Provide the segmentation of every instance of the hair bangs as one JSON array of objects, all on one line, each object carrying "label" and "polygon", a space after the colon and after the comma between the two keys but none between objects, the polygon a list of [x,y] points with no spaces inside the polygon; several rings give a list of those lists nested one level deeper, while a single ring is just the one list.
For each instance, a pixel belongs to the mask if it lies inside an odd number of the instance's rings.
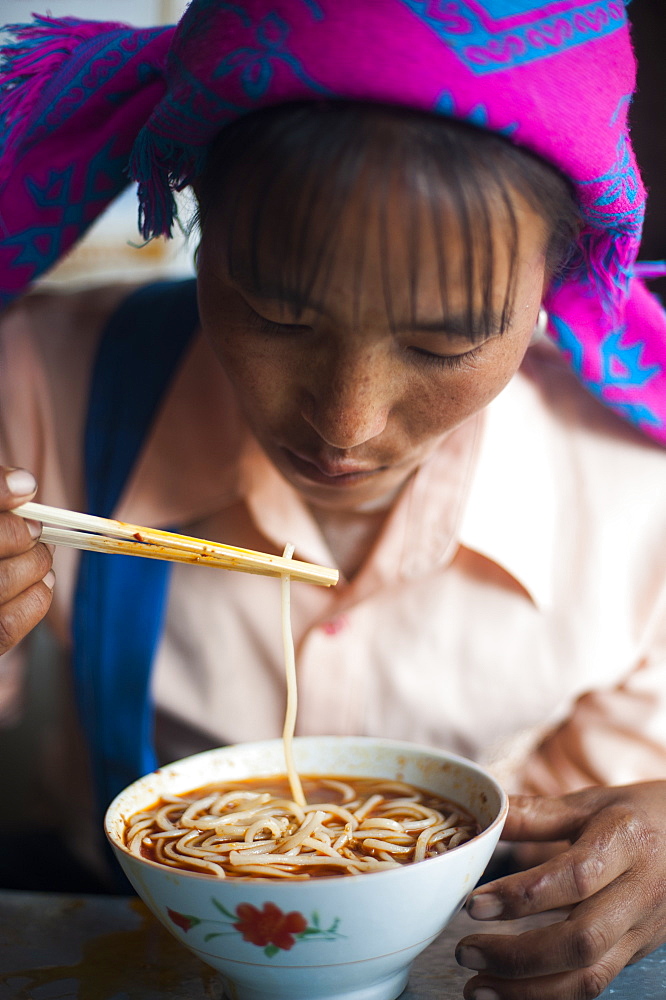
[{"label": "hair bangs", "polygon": [[[313,299],[326,297],[338,253],[351,254],[354,262],[353,310],[357,321],[363,289],[363,273],[369,253],[378,252],[386,314],[392,328],[398,319],[391,273],[397,254],[407,277],[409,320],[416,324],[423,226],[431,229],[443,317],[448,315],[453,293],[465,303],[462,318],[472,343],[507,328],[513,310],[520,231],[515,208],[516,192],[541,216],[552,205],[547,253],[555,270],[576,232],[577,212],[566,183],[550,167],[499,137],[469,125],[401,108],[343,102],[289,104],[255,112],[225,128],[211,147],[205,169],[195,188],[199,204],[199,224],[204,235],[211,212],[223,220],[229,276],[285,304],[297,318]],[[501,307],[495,301],[498,219],[510,262]],[[390,215],[396,202],[400,205],[400,224]],[[369,233],[377,232],[378,244],[371,247]],[[390,197],[399,186],[400,199]],[[543,194],[550,184],[550,199]],[[455,254],[450,248],[455,233]]]}]

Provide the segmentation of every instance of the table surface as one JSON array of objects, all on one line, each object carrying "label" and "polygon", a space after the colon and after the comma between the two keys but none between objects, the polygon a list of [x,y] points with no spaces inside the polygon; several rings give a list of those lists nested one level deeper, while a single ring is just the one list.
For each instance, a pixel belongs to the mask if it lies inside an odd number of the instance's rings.
[{"label": "table surface", "polygon": [[[178,943],[136,898],[45,894],[0,891],[0,1000],[189,1000],[222,1000],[223,993],[219,976]],[[479,931],[479,925],[461,912],[436,941],[415,960],[408,986],[400,1000],[460,1000],[469,972],[457,966],[453,955],[457,941],[472,930]],[[602,994],[603,1000],[662,1000],[666,994],[666,945],[637,964],[626,968]],[[502,928],[505,933],[508,926],[485,922],[484,929]],[[523,921],[521,925],[534,926],[532,921]]]}]

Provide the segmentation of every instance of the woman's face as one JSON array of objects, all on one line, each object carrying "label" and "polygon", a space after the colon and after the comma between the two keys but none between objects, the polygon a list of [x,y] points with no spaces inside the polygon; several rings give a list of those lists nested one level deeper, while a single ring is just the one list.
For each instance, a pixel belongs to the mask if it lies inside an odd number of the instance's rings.
[{"label": "woman's face", "polygon": [[[480,341],[469,329],[463,246],[443,208],[441,221],[448,288],[443,302],[433,222],[423,213],[418,235],[407,231],[399,188],[390,195],[384,233],[377,215],[351,202],[340,221],[330,275],[300,313],[296,312],[284,283],[279,241],[269,256],[275,267],[263,265],[261,287],[254,287],[250,270],[234,258],[234,279],[230,278],[224,218],[208,216],[199,252],[199,294],[202,325],[232,383],[245,418],[271,461],[308,503],[331,510],[348,511],[380,502],[399,488],[454,428],[486,406],[517,371],[530,340],[545,289],[545,223],[516,196],[514,202],[519,234],[513,307],[507,328]],[[499,198],[491,222],[494,248],[492,306],[499,318],[505,301],[510,262],[511,235]],[[480,287],[473,300],[473,312],[480,312],[484,297]],[[358,255],[360,225],[364,225],[363,260]],[[409,262],[419,260],[416,282]],[[386,283],[390,286],[390,311],[387,307]]]}]

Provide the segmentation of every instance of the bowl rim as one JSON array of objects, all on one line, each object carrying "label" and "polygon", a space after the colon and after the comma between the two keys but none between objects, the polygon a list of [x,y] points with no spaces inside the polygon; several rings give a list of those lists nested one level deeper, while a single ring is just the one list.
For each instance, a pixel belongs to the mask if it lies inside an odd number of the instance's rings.
[{"label": "bowl rim", "polygon": [[[222,746],[199,752],[160,766],[136,779],[119,792],[109,804],[105,812],[103,827],[110,846],[132,860],[150,868],[213,885],[268,882],[272,885],[330,883],[332,876],[312,876],[306,880],[297,879],[279,880],[255,875],[236,876],[227,880],[211,875],[173,868],[132,853],[110,828],[124,800],[132,790],[164,771],[202,759],[233,751],[271,749],[284,745],[281,737],[258,741],[246,741]],[[294,736],[294,748],[299,744],[324,744],[331,741],[350,747],[354,745],[373,746],[397,752],[407,752],[453,763],[465,770],[474,772],[490,784],[499,797],[499,807],[493,821],[474,837],[452,849],[457,853],[468,848],[481,838],[487,838],[498,826],[503,827],[509,808],[508,794],[493,774],[484,766],[455,752],[425,744],[382,737],[342,735]],[[392,876],[413,868],[413,863],[375,872],[366,872],[354,876],[354,880]],[[430,862],[443,861],[451,852],[423,860]]]}]

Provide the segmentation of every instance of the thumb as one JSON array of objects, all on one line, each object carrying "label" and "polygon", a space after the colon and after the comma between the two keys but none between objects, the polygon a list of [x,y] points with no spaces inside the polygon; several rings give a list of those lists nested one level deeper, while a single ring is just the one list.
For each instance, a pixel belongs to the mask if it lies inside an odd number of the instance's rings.
[{"label": "thumb", "polygon": [[37,489],[37,484],[32,474],[23,469],[5,468],[0,468],[0,510],[10,510],[31,499]]}]

